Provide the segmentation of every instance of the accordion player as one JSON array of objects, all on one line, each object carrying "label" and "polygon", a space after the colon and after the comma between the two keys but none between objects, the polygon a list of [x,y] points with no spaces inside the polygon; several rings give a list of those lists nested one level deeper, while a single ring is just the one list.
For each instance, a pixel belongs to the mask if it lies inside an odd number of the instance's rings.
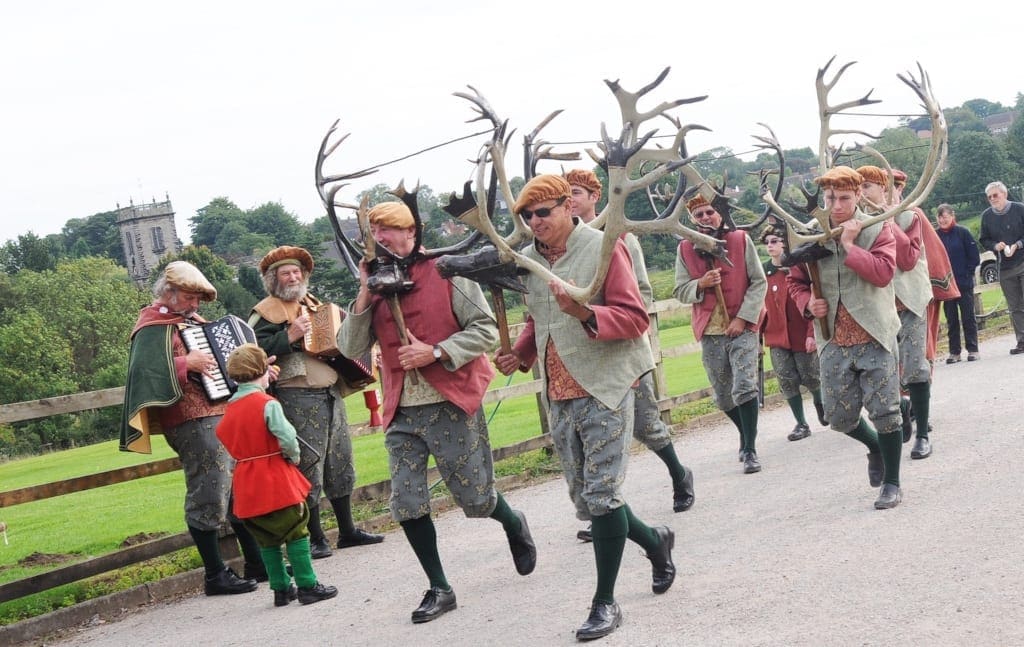
[{"label": "accordion player", "polygon": [[227,357],[234,349],[243,344],[256,342],[255,332],[245,321],[236,316],[230,314],[218,320],[202,324],[179,324],[179,331],[186,349],[190,351],[197,350],[213,355],[218,367],[211,372],[211,376],[200,374],[200,380],[204,391],[209,401],[218,401],[230,397],[237,389],[237,383],[228,377],[227,368]]}]

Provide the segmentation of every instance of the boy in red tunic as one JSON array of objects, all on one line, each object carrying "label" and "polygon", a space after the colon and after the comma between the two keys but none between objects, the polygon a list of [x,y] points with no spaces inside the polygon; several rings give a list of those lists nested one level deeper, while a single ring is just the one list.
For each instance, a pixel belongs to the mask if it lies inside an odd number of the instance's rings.
[{"label": "boy in red tunic", "polygon": [[[236,462],[233,478],[233,510],[258,541],[274,595],[274,606],[284,606],[296,598],[305,605],[337,596],[337,588],[319,583],[312,567],[307,521],[310,513],[305,501],[311,487],[310,483],[297,467],[300,455],[296,431],[285,417],[280,402],[265,393],[271,379],[266,354],[257,344],[245,344],[232,351],[227,360],[228,376],[239,383],[237,392],[232,396],[216,431],[217,436]],[[292,583],[285,566],[280,544],[284,544],[297,586]]]}]

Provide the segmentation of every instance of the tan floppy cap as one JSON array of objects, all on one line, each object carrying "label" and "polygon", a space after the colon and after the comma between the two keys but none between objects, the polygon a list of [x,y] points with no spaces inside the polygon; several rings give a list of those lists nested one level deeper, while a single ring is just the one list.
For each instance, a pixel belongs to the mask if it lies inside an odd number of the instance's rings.
[{"label": "tan floppy cap", "polygon": [[185,261],[172,261],[165,267],[164,272],[167,283],[181,290],[194,293],[200,294],[203,301],[214,301],[217,297],[217,290],[195,266]]}]

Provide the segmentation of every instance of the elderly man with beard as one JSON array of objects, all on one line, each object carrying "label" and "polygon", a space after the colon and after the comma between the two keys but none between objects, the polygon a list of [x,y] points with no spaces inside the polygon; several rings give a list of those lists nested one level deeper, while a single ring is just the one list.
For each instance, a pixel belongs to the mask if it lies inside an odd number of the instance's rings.
[{"label": "elderly man with beard", "polygon": [[[197,268],[185,261],[173,261],[167,265],[153,286],[154,303],[142,309],[132,332],[120,438],[120,450],[150,453],[150,434],[163,433],[168,444],[179,456],[186,482],[185,521],[205,568],[205,595],[239,594],[257,590],[257,581],[268,580],[258,544],[240,520],[230,512],[231,479],[234,462],[217,438],[215,430],[225,410],[226,402],[210,403],[197,379],[201,374],[210,377],[217,365],[214,356],[198,350],[187,350],[179,332],[181,326],[206,323],[197,313],[201,301],[215,301],[218,292]],[[219,547],[218,532],[226,518],[231,523],[245,559],[244,578],[240,578],[223,563]]]},{"label": "elderly man with beard", "polygon": [[700,231],[724,241],[731,266],[703,256],[688,239],[680,242],[676,262],[674,295],[680,302],[693,304],[692,324],[695,337],[701,344],[703,365],[712,386],[715,405],[730,418],[739,430],[741,446],[739,456],[746,474],[759,472],[762,467],[756,452],[758,416],[757,360],[759,351],[758,331],[763,317],[767,280],[753,241],[744,231],[723,228],[723,216],[699,192],[687,202],[687,209]]},{"label": "elderly man with beard", "polygon": [[304,351],[303,341],[312,324],[307,309],[320,307],[321,303],[308,292],[308,282],[315,263],[309,252],[301,247],[281,246],[268,252],[260,262],[259,267],[268,296],[253,307],[249,322],[255,330],[258,345],[269,355],[276,355],[280,370],[274,393],[281,403],[286,417],[295,427],[300,438],[308,444],[301,448],[300,469],[308,476],[312,486],[307,502],[310,509],[308,525],[312,557],[316,559],[329,557],[332,551],[321,525],[319,503],[322,491],[330,501],[338,523],[338,549],[382,542],[384,537],[355,527],[351,511],[351,496],[355,483],[355,472],[342,391],[344,383],[328,363]]}]

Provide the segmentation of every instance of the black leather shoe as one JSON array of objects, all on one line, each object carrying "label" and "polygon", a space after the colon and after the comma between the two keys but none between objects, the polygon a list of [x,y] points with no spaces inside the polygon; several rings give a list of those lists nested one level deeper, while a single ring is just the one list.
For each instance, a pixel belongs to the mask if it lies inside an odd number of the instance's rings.
[{"label": "black leather shoe", "polygon": [[908,396],[902,396],[900,402],[901,420],[903,443],[907,443],[913,436],[913,426],[912,421],[913,419],[910,400]]},{"label": "black leather shoe", "polygon": [[874,488],[881,486],[884,476],[884,464],[881,453],[867,453],[868,465],[869,485]]},{"label": "black leather shoe", "polygon": [[346,548],[380,543],[384,541],[384,534],[379,534],[369,533],[357,527],[353,533],[345,535],[339,534],[337,545],[338,550]]},{"label": "black leather shoe", "polygon": [[204,588],[206,596],[240,594],[255,591],[258,587],[256,580],[239,578],[232,569],[226,568],[217,574],[211,577],[206,577],[204,583]]},{"label": "black leather shoe", "polygon": [[243,579],[252,579],[258,582],[267,582],[269,579],[265,566],[261,563],[257,564],[253,564],[246,562],[244,565],[244,574]]},{"label": "black leather shoe", "polygon": [[324,585],[318,582],[314,587],[306,588],[298,588],[298,600],[301,604],[306,605],[329,599],[334,597],[338,594],[338,590],[335,586]]},{"label": "black leather shoe", "polygon": [[681,512],[689,510],[693,505],[695,501],[694,478],[692,470],[684,467],[685,473],[681,483],[673,486],[673,512]]},{"label": "black leather shoe", "polygon": [[587,641],[601,638],[610,634],[622,623],[622,613],[618,604],[595,601],[592,605],[588,618],[576,632],[576,638],[580,641]]},{"label": "black leather shoe", "polygon": [[910,454],[912,459],[924,459],[930,456],[932,452],[932,448],[928,437],[917,437],[917,438]]},{"label": "black leather shoe", "polygon": [[899,486],[888,483],[884,483],[881,488],[878,499],[874,503],[875,509],[888,509],[896,507],[902,501],[902,492]]},{"label": "black leather shoe", "polygon": [[805,438],[811,434],[811,429],[806,423],[802,423],[796,425],[791,433],[786,437],[790,441],[797,441]]},{"label": "black leather shoe", "polygon": [[590,527],[578,531],[576,536],[578,540],[588,543],[593,541],[592,531]]},{"label": "black leather shoe", "polygon": [[760,472],[762,468],[761,464],[755,452],[749,451],[745,454],[743,472],[746,474],[750,474]]},{"label": "black leather shoe", "polygon": [[665,593],[673,584],[676,574],[676,569],[672,560],[671,551],[674,546],[674,532],[666,526],[660,526],[652,529],[661,541],[657,550],[647,555],[652,565],[652,591],[656,594]]},{"label": "black leather shoe", "polygon": [[325,536],[318,538],[310,538],[310,552],[312,559],[321,559],[329,557],[333,554],[333,552]]},{"label": "black leather shoe", "polygon": [[294,584],[290,584],[287,590],[282,591],[276,590],[274,592],[274,606],[278,607],[287,606],[292,601],[296,600],[298,596],[298,590]]},{"label": "black leather shoe", "polygon": [[814,402],[814,406],[819,422],[823,426],[829,426],[829,422],[825,415],[824,407],[822,402]]},{"label": "black leather shoe", "polygon": [[1016,355],[1024,353],[1024,344],[1019,344],[1015,347],[1009,350],[1010,355]]},{"label": "black leather shoe", "polygon": [[517,509],[512,512],[520,519],[520,531],[514,535],[508,535],[509,546],[517,572],[524,576],[532,573],[536,565],[537,551],[524,514]]},{"label": "black leather shoe", "polygon": [[412,612],[412,623],[423,623],[431,621],[439,617],[447,612],[457,608],[456,597],[452,589],[445,591],[437,587],[433,587],[425,592],[424,597],[418,608]]}]

